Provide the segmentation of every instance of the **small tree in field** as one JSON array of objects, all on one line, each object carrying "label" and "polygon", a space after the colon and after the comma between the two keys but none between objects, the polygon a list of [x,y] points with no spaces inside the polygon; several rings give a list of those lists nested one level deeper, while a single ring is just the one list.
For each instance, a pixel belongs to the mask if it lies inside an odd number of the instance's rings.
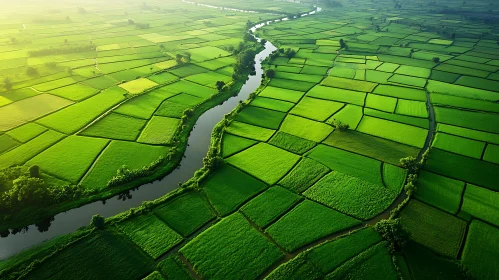
[{"label": "small tree in field", "polygon": [[438,57],[433,57],[433,62],[438,63],[440,62],[440,58]]},{"label": "small tree in field", "polygon": [[275,73],[276,73],[274,69],[268,69],[267,71],[266,69],[265,76],[270,79],[274,77],[275,77]]},{"label": "small tree in field", "polygon": [[346,48],[346,44],[344,40],[345,39],[341,39],[339,40],[340,46],[342,49]]},{"label": "small tree in field", "polygon": [[3,86],[6,90],[10,91],[12,88],[12,84],[11,80],[7,77],[6,77],[3,82]]},{"label": "small tree in field", "polygon": [[216,85],[218,92],[221,92],[224,86],[225,86],[225,82],[221,81],[217,81],[216,84]]},{"label": "small tree in field", "polygon": [[29,167],[29,172],[31,177],[39,178],[40,176],[40,169],[38,165],[34,165]]},{"label": "small tree in field", "polygon": [[103,229],[105,224],[105,218],[97,214],[98,215],[93,215],[91,221],[91,225],[98,229]]},{"label": "small tree in field", "polygon": [[333,122],[333,124],[338,131],[345,131],[349,129],[349,125],[344,123],[343,123],[339,120],[334,119]]},{"label": "small tree in field", "polygon": [[38,70],[32,67],[28,67],[26,70],[26,74],[30,76],[33,76],[38,74]]},{"label": "small tree in field", "polygon": [[410,156],[408,157],[402,158],[399,160],[400,164],[403,168],[411,169],[415,169],[413,168],[417,167],[417,162],[415,157]]},{"label": "small tree in field", "polygon": [[374,229],[388,242],[388,246],[391,251],[398,251],[406,244],[408,239],[408,235],[406,231],[401,227],[400,219],[396,219],[386,220],[382,220],[375,224]]}]

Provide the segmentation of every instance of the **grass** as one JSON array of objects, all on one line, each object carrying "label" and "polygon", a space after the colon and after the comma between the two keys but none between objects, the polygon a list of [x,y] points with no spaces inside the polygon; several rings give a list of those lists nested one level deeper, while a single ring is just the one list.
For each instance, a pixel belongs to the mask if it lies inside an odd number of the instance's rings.
[{"label": "grass", "polygon": [[256,141],[240,137],[227,133],[223,134],[222,147],[223,156],[226,157],[230,156],[247,148],[258,142]]},{"label": "grass", "polygon": [[363,116],[363,109],[362,107],[349,104],[348,104],[330,118],[326,122],[330,124],[334,123],[334,120],[337,120],[347,125],[349,125],[349,128],[354,129],[357,127]]},{"label": "grass", "polygon": [[388,250],[386,242],[381,243],[377,244],[348,261],[330,274],[327,275],[325,279],[365,279],[369,278],[374,279],[391,279],[395,280],[400,278],[393,264],[391,256]]},{"label": "grass", "polygon": [[278,71],[275,75],[276,78],[287,79],[295,81],[309,82],[312,83],[319,83],[323,78],[323,76],[316,75],[300,74],[281,72]]},{"label": "grass", "polygon": [[176,76],[183,78],[189,76],[206,72],[208,72],[208,69],[198,66],[194,64],[188,64],[190,65],[181,66],[172,70],[169,71]]},{"label": "grass", "polygon": [[315,120],[323,122],[332,115],[342,108],[345,105],[342,103],[318,99],[313,98],[305,97],[292,109],[290,113],[296,115]]},{"label": "grass", "polygon": [[113,279],[136,278],[142,277],[152,270],[153,266],[153,262],[143,253],[137,250],[131,243],[123,237],[111,231],[101,231],[77,242],[73,245],[43,262],[27,275],[25,279],[67,279],[68,275],[73,279]]},{"label": "grass", "polygon": [[428,118],[428,113],[426,107],[426,103],[421,101],[417,101],[409,100],[399,99],[397,105],[395,113],[399,114],[404,115],[422,118]]},{"label": "grass", "polygon": [[94,124],[82,132],[81,135],[98,137],[111,139],[124,140],[135,141],[143,128],[147,122],[144,120],[126,116],[121,114],[111,113]]},{"label": "grass", "polygon": [[29,141],[38,136],[44,132],[48,129],[35,123],[28,123],[24,125],[9,131],[6,134],[10,136],[20,142],[25,143]]},{"label": "grass", "polygon": [[216,47],[210,46],[206,46],[199,48],[189,49],[189,53],[190,52],[192,56],[192,60],[196,62],[199,62],[213,59],[230,55],[230,53],[226,51]]},{"label": "grass", "polygon": [[151,91],[127,101],[127,102],[119,106],[114,112],[144,119],[149,119],[155,113],[157,109],[164,100],[171,97],[176,95],[176,93],[173,93],[167,90],[165,86]]},{"label": "grass", "polygon": [[123,166],[123,165],[130,169],[138,169],[143,167],[158,159],[161,156],[165,156],[168,152],[168,148],[159,146],[154,146],[124,141],[112,141],[102,153],[96,161],[94,165],[87,175],[83,179],[81,184],[86,188],[95,189],[104,189],[111,178],[117,174],[117,170]]},{"label": "grass", "polygon": [[348,79],[337,77],[332,77],[330,76],[323,80],[321,84],[327,86],[332,87],[343,88],[343,89],[359,91],[364,92],[372,92],[377,85],[378,84],[370,82],[364,81],[360,81]]},{"label": "grass", "polygon": [[141,249],[154,259],[156,259],[165,253],[182,240],[182,237],[176,232],[170,228],[153,214],[148,214],[146,215],[141,215],[126,221],[118,225],[118,228],[122,231]]},{"label": "grass", "polygon": [[377,86],[373,93],[375,93],[381,95],[389,96],[404,99],[420,101],[426,101],[426,95],[424,90],[417,89],[398,86],[392,85],[381,85]]},{"label": "grass", "polygon": [[304,94],[304,92],[289,89],[279,88],[280,87],[267,86],[264,90],[260,92],[259,96],[261,97],[265,97],[272,98],[280,100],[287,101],[295,103],[299,101]]},{"label": "grass", "polygon": [[346,261],[353,258],[362,252],[366,250],[381,240],[381,236],[376,231],[371,228],[365,228],[335,239],[331,240],[309,250],[306,254],[308,259],[319,267],[323,273],[328,273],[337,268]]},{"label": "grass", "polygon": [[35,96],[18,101],[5,106],[0,107],[0,115],[5,116],[0,119],[0,131],[6,131],[17,127],[48,114],[73,104],[71,101],[55,96],[48,94],[40,94]]},{"label": "grass", "polygon": [[150,144],[170,144],[180,124],[180,120],[179,119],[163,117],[159,116],[154,116],[148,123],[143,130],[138,139],[138,142]]},{"label": "grass", "polygon": [[273,110],[283,112],[287,112],[295,105],[292,103],[288,102],[269,98],[261,97],[257,97],[252,101],[250,105],[254,106]]},{"label": "grass", "polygon": [[456,261],[441,257],[434,253],[420,246],[413,242],[409,241],[403,249],[403,257],[407,263],[407,265],[410,269],[409,275],[414,277],[417,279],[457,279],[462,280],[466,279]]},{"label": "grass", "polygon": [[279,183],[281,185],[295,192],[300,193],[304,191],[330,171],[329,169],[323,165],[313,160],[307,158],[303,158]]},{"label": "grass", "polygon": [[281,123],[285,116],[285,113],[274,111],[252,106],[246,106],[242,111],[238,113],[235,119],[237,121],[254,125],[267,128],[274,129],[278,129]]},{"label": "grass", "polygon": [[10,166],[19,165],[23,165],[27,161],[38,154],[54,144],[65,137],[63,134],[50,130],[49,130],[26,143],[1,155],[0,156],[0,168],[5,168]]},{"label": "grass", "polygon": [[160,272],[156,271],[154,271],[154,272],[150,274],[144,278],[142,279],[145,280],[164,280],[165,278],[164,279]]},{"label": "grass", "polygon": [[330,126],[326,124],[295,116],[289,115],[283,120],[285,121],[281,124],[280,131],[315,142],[320,142],[326,138],[334,129]]},{"label": "grass", "polygon": [[263,183],[231,166],[224,166],[202,183],[205,192],[209,200],[215,209],[221,216],[225,216],[233,212],[246,201],[264,190],[267,186]]},{"label": "grass", "polygon": [[158,264],[157,268],[161,273],[163,275],[168,279],[189,280],[193,279],[178,257],[172,255],[167,258],[163,260]]},{"label": "grass", "polygon": [[499,146],[497,145],[488,144],[483,157],[483,160],[498,164],[499,164]]},{"label": "grass", "polygon": [[81,83],[97,89],[101,89],[102,90],[113,86],[117,84],[119,82],[108,76],[104,75],[102,76],[86,80],[81,82]]},{"label": "grass", "polygon": [[179,78],[176,76],[168,72],[164,72],[154,75],[148,77],[148,79],[158,84],[168,84],[178,80]]},{"label": "grass", "polygon": [[236,135],[241,136],[260,141],[266,141],[271,138],[275,131],[270,129],[264,128],[243,123],[235,121],[233,121],[230,126],[226,128],[226,132]]},{"label": "grass", "polygon": [[400,192],[405,183],[407,174],[407,170],[393,165],[384,163],[383,166],[383,182],[385,183],[385,187],[397,193],[401,193]]},{"label": "grass", "polygon": [[275,186],[270,188],[246,204],[240,210],[259,227],[264,228],[274,221],[277,218],[288,210],[301,200],[301,196],[293,193],[279,186]]},{"label": "grass", "polygon": [[306,259],[305,255],[301,254],[294,258],[289,261],[282,264],[270,273],[265,279],[271,280],[292,279],[322,279],[325,275],[311,262]]},{"label": "grass", "polygon": [[279,131],[270,139],[269,143],[278,147],[286,150],[296,154],[302,154],[314,147],[316,144],[315,142],[298,137],[284,132]]},{"label": "grass", "polygon": [[497,279],[499,276],[499,272],[496,265],[492,260],[496,260],[499,254],[499,230],[487,224],[477,220],[473,220],[470,226],[466,242],[462,256],[462,263],[473,275],[479,279]]},{"label": "grass", "polygon": [[389,189],[369,183],[354,177],[334,171],[324,177],[311,187],[306,190],[303,195],[315,201],[317,201],[337,210],[359,219],[367,220],[377,215],[389,207],[396,197],[398,193]]},{"label": "grass", "polygon": [[177,118],[181,118],[183,115],[184,111],[191,108],[191,106],[183,104],[172,102],[165,100],[155,112],[155,115],[166,117]]},{"label": "grass", "polygon": [[499,216],[497,215],[499,208],[499,193],[469,184],[466,186],[466,190],[464,194],[463,201],[459,214],[467,216],[475,217],[482,220],[492,224],[499,227]]},{"label": "grass", "polygon": [[188,193],[172,199],[168,201],[162,206],[155,209],[154,212],[157,216],[168,224],[172,228],[183,236],[188,236],[194,232],[210,220],[215,217],[206,201],[201,196],[199,192],[188,192]]},{"label": "grass", "polygon": [[182,94],[178,94],[168,99],[169,102],[177,103],[180,104],[185,105],[190,107],[195,106],[204,102],[204,99],[196,96],[193,96],[188,94],[180,93]]},{"label": "grass", "polygon": [[25,88],[25,89],[14,90],[10,92],[2,92],[2,96],[0,96],[0,107],[10,104],[14,102],[38,95],[40,93],[38,93],[33,90],[29,88]]},{"label": "grass", "polygon": [[303,92],[305,92],[309,90],[313,87],[314,87],[315,83],[306,82],[300,81],[290,80],[284,79],[274,78],[270,81],[269,86],[285,89],[296,90]]},{"label": "grass", "polygon": [[203,278],[220,279],[240,279],[244,278],[253,279],[265,271],[266,269],[283,256],[279,249],[249,224],[247,220],[240,214],[236,213],[222,220],[199,235],[182,248],[180,251],[193,266],[195,271]]},{"label": "grass", "polygon": [[[228,158],[227,162],[245,171],[270,185],[274,184],[286,174],[295,164],[299,160],[299,156],[293,154],[286,151],[265,143],[259,143],[239,153]],[[267,171],[272,170],[272,173]]]},{"label": "grass", "polygon": [[4,152],[17,146],[18,146],[19,142],[18,142],[8,135],[4,134],[2,135],[0,135],[0,154]]},{"label": "grass", "polygon": [[478,159],[480,159],[485,148],[485,143],[469,139],[443,133],[437,133],[433,142],[432,146],[439,149]]},{"label": "grass", "polygon": [[456,214],[459,210],[462,195],[464,187],[464,182],[456,180],[425,171],[421,171],[419,175],[417,185],[416,198],[429,204],[452,214]]},{"label": "grass", "polygon": [[486,132],[494,133],[499,134],[499,128],[496,124],[499,120],[499,114],[490,114],[479,112],[475,112],[452,109],[448,108],[436,107],[434,108],[437,122],[442,123],[468,128],[476,130],[480,130]]},{"label": "grass", "polygon": [[335,131],[326,138],[323,143],[334,147],[364,155],[381,161],[390,163],[394,165],[399,165],[399,159],[410,156],[416,157],[419,151],[417,148],[391,141],[381,138],[358,132],[351,130],[347,130],[345,131]]},{"label": "grass", "polygon": [[299,204],[293,209],[276,222],[266,229],[266,232],[280,245],[288,252],[292,252],[303,246],[328,235],[357,225],[359,221],[316,203],[306,200]]},{"label": "grass", "polygon": [[[110,140],[85,137],[81,136],[69,136],[51,147],[45,150],[26,163],[29,165],[38,165],[41,170],[75,184],[78,183],[87,170],[108,143]],[[78,150],[78,154],[74,152]]]},{"label": "grass", "polygon": [[444,124],[437,124],[437,131],[455,135],[486,142],[490,143],[499,144],[499,139],[497,139],[496,135],[492,133],[489,133],[475,130],[461,127]]},{"label": "grass", "polygon": [[125,83],[119,85],[119,86],[124,89],[128,92],[132,94],[138,94],[143,92],[148,89],[152,88],[158,85],[158,84],[148,79],[144,78],[141,78]]},{"label": "grass", "polygon": [[390,113],[394,112],[397,105],[397,99],[392,97],[388,97],[380,95],[372,94],[368,94],[366,99],[366,103],[365,107],[372,108]]},{"label": "grass", "polygon": [[497,99],[497,93],[480,89],[472,88],[459,85],[451,84],[432,80],[428,80],[427,90],[431,93],[436,93],[447,94],[455,96],[468,98],[473,99],[493,101]]},{"label": "grass", "polygon": [[424,169],[444,176],[471,183],[476,185],[481,186],[497,191],[499,190],[494,174],[499,174],[499,166],[494,164],[451,153],[438,149],[432,149],[430,153]]},{"label": "grass", "polygon": [[358,127],[357,131],[397,142],[404,144],[413,146],[418,148],[422,148],[426,139],[427,135],[427,130],[417,127],[407,125],[382,119],[365,116],[364,117]]},{"label": "grass", "polygon": [[56,89],[50,91],[50,93],[73,101],[78,101],[84,99],[85,99],[98,93],[100,91],[99,90],[83,84],[75,84]]},{"label": "grass", "polygon": [[466,222],[447,213],[441,211],[416,200],[412,200],[404,209],[400,217],[404,229],[408,232],[411,239],[412,240],[428,248],[441,255],[452,258],[457,258],[466,230]]},{"label": "grass", "polygon": [[480,111],[498,113],[499,111],[499,105],[493,102],[482,100],[473,99],[462,97],[454,96],[446,94],[432,93],[431,100],[432,104],[437,106],[444,107],[452,107],[462,109],[468,109]]},{"label": "grass", "polygon": [[306,156],[319,162],[331,169],[348,175],[357,177],[360,179],[376,185],[383,185],[380,172],[381,170],[381,162],[370,158],[331,147],[324,145],[319,145],[305,155]]},{"label": "grass", "polygon": [[318,85],[308,91],[307,96],[316,98],[329,100],[342,102],[356,105],[360,106],[364,106],[364,102],[366,95],[366,93],[344,89],[327,87]]},{"label": "grass", "polygon": [[213,95],[218,93],[216,89],[204,86],[184,80],[179,81],[169,85],[165,86],[164,89],[168,90],[174,93],[180,93],[180,92],[189,94],[203,99],[207,99],[211,97]]},{"label": "grass", "polygon": [[391,121],[418,127],[426,129],[429,129],[429,121],[428,119],[418,118],[414,117],[388,113],[380,111],[367,108],[364,108],[364,114],[368,116],[374,117]]},{"label": "grass", "polygon": [[96,118],[123,100],[124,100],[123,91],[121,88],[113,87],[97,95],[64,109],[36,121],[36,122],[42,125],[67,134],[73,134],[82,128]]}]

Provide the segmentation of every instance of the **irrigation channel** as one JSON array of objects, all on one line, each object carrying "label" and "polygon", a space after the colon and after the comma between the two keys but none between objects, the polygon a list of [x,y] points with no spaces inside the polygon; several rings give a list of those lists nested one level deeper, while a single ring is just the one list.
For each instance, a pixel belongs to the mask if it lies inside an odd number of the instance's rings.
[{"label": "irrigation channel", "polygon": [[[256,74],[248,77],[237,96],[231,97],[223,103],[205,112],[197,121],[189,136],[187,148],[178,168],[162,179],[151,183],[145,184],[137,188],[115,196],[104,201],[97,201],[56,215],[42,231],[35,225],[31,225],[20,232],[0,239],[0,260],[5,259],[18,253],[25,249],[58,236],[70,233],[81,227],[88,225],[92,216],[96,214],[106,217],[110,217],[132,208],[140,206],[142,202],[156,199],[179,187],[179,183],[185,182],[193,176],[195,171],[203,166],[202,160],[207,153],[210,145],[211,134],[216,124],[235,108],[240,102],[245,100],[261,85],[263,72],[261,62],[277,49],[272,43],[266,42],[262,51],[256,55],[254,60],[255,64]],[[270,20],[250,28],[253,32],[266,24],[274,22]],[[312,11],[303,15],[312,14],[316,11]],[[287,20],[286,17],[280,20]],[[259,42],[261,38],[256,38]]]}]

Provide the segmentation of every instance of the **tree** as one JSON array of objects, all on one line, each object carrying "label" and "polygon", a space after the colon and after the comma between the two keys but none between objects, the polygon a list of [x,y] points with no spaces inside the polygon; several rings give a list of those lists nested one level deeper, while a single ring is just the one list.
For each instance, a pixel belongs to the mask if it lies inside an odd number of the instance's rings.
[{"label": "tree", "polygon": [[346,48],[346,44],[344,40],[345,39],[341,39],[339,40],[340,46],[342,49],[345,48]]},{"label": "tree", "polygon": [[190,52],[186,52],[185,51],[184,56],[186,63],[189,63],[191,60],[191,54]]},{"label": "tree", "polygon": [[268,69],[267,71],[266,69],[265,76],[270,79],[274,77],[276,72],[275,71],[274,69]]},{"label": "tree", "polygon": [[67,16],[66,19],[66,21],[70,22],[71,20],[69,16]]},{"label": "tree", "polygon": [[7,77],[5,77],[3,82],[3,86],[6,90],[10,91],[12,88],[12,84],[11,80]]},{"label": "tree", "polygon": [[39,178],[35,178],[29,177],[23,175],[13,181],[13,185],[11,189],[7,193],[10,200],[11,207],[21,206],[28,204],[35,205],[39,205],[45,203],[49,200],[50,196],[49,192],[43,180]]},{"label": "tree", "polygon": [[417,161],[415,157],[409,156],[410,157],[401,158],[399,161],[400,165],[404,168],[411,169],[413,169],[417,167]]},{"label": "tree", "polygon": [[382,237],[384,239],[389,242],[389,248],[392,251],[399,251],[407,242],[409,237],[406,231],[403,229],[399,218],[395,219],[387,220],[382,220],[375,224],[374,228]]},{"label": "tree", "polygon": [[221,81],[217,81],[216,84],[216,86],[218,90],[218,92],[221,92],[224,86],[225,86],[225,82]]},{"label": "tree", "polygon": [[267,40],[263,39],[262,38],[260,42],[263,47],[267,42]]},{"label": "tree", "polygon": [[349,125],[341,122],[340,120],[334,119],[333,122],[333,124],[338,131],[344,131],[349,129]]},{"label": "tree", "polygon": [[131,25],[135,24],[134,20],[130,19],[128,19],[128,24]]},{"label": "tree", "polygon": [[438,57],[433,57],[433,62],[438,63],[440,62],[440,58]]},{"label": "tree", "polygon": [[176,54],[175,59],[177,64],[182,64],[183,62],[183,56],[180,54]]},{"label": "tree", "polygon": [[64,43],[67,44],[68,44],[68,40],[66,39],[64,39]]},{"label": "tree", "polygon": [[87,11],[82,7],[78,7],[77,10],[78,8],[78,13],[83,14],[87,13]]},{"label": "tree", "polygon": [[38,165],[33,165],[29,167],[29,172],[31,177],[38,178],[40,177],[40,169]]},{"label": "tree", "polygon": [[12,44],[16,44],[17,43],[17,39],[15,37],[11,37],[10,40]]},{"label": "tree", "polygon": [[105,225],[105,218],[97,214],[92,216],[90,224],[94,227],[98,229],[103,229]]},{"label": "tree", "polygon": [[26,70],[26,74],[30,76],[33,76],[38,74],[38,70],[37,69],[32,67],[28,67]]}]

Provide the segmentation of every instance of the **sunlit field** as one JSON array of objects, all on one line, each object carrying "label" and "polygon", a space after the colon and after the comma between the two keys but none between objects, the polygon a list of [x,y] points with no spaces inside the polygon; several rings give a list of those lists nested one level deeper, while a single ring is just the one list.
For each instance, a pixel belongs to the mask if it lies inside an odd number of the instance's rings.
[{"label": "sunlit field", "polygon": [[319,1],[203,0],[199,2],[167,1],[50,2],[42,9],[37,1],[8,4],[0,13],[0,254],[0,279],[495,279],[499,278],[499,183],[499,65],[498,4],[485,1]]}]

